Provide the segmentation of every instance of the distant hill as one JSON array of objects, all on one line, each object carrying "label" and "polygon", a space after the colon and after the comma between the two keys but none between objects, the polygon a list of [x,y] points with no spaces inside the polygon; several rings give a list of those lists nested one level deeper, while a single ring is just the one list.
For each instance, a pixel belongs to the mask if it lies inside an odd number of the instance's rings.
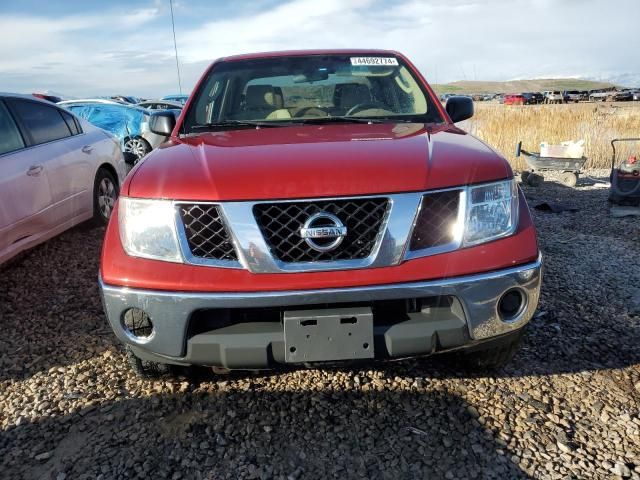
[{"label": "distant hill", "polygon": [[438,94],[449,93],[471,94],[478,93],[509,93],[538,92],[548,90],[588,90],[615,86],[612,83],[578,79],[564,78],[562,79],[542,79],[518,80],[502,82],[492,81],[458,81],[445,84],[432,84],[432,86]]}]

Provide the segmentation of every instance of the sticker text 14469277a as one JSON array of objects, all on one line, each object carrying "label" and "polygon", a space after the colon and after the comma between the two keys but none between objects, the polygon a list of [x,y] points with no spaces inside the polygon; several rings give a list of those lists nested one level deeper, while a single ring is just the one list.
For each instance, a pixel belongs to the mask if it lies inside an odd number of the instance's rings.
[{"label": "sticker text 14469277a", "polygon": [[351,65],[356,66],[398,66],[398,62],[396,58],[392,57],[350,57]]}]

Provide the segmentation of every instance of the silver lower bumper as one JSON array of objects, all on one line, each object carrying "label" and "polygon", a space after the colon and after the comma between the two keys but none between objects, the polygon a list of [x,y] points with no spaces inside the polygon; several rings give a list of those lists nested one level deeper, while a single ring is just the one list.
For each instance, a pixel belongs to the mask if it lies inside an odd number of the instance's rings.
[{"label": "silver lower bumper", "polygon": [[[462,342],[471,345],[521,328],[530,320],[538,304],[542,273],[542,261],[540,256],[537,261],[511,268],[480,274],[430,281],[385,285],[313,290],[235,293],[193,293],[143,290],[107,285],[100,281],[105,311],[112,328],[120,340],[133,346],[137,352],[143,352],[180,363],[188,363],[202,357],[192,353],[191,339],[203,352],[208,348],[218,351],[216,358],[235,358],[239,361],[225,361],[227,368],[242,368],[244,359],[251,352],[260,351],[259,360],[249,362],[253,366],[260,366],[267,357],[281,357],[273,353],[275,344],[282,344],[282,327],[277,324],[254,324],[255,330],[244,332],[238,325],[194,339],[188,337],[188,326],[193,313],[207,309],[285,307],[430,297],[453,297],[458,301],[463,313],[461,321],[465,331]],[[123,319],[126,311],[134,307],[144,310],[152,320],[155,329],[149,337],[137,338],[130,334],[124,326]],[[522,309],[508,321],[504,321],[498,312],[498,302],[506,291],[516,288],[523,294],[524,302]],[[431,327],[436,335],[438,320],[434,318],[432,327],[428,321],[416,326],[416,322],[408,321],[406,330],[401,322],[387,332],[395,331],[399,338],[416,345],[416,336]],[[427,354],[433,351],[432,343],[425,342],[423,351],[410,353]],[[407,353],[404,349],[396,346],[395,351]],[[386,338],[387,345],[394,340]]]}]

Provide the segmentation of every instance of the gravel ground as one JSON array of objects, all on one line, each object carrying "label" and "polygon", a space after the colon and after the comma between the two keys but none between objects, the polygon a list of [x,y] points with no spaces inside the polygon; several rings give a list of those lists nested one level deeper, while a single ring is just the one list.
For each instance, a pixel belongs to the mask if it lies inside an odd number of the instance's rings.
[{"label": "gravel ground", "polygon": [[358,368],[287,371],[270,374],[238,374],[195,381],[142,381],[127,368],[122,350],[103,319],[96,281],[102,231],[77,228],[24,255],[0,272],[0,477],[33,479],[134,478],[390,478],[640,478],[640,349],[639,218],[610,218],[604,187],[583,180],[574,190],[549,182],[537,189],[525,188],[531,206],[547,200],[579,207],[579,212],[556,214],[533,210],[546,263],[544,287],[539,312],[531,323],[520,353],[503,372],[482,376],[465,370],[448,357]]}]

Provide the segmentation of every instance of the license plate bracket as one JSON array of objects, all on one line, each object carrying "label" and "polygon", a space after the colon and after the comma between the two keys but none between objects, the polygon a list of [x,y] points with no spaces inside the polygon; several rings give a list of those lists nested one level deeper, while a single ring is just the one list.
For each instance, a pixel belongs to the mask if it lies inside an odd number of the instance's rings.
[{"label": "license plate bracket", "polygon": [[285,362],[294,363],[356,359],[367,359],[374,358],[373,326],[373,314],[370,307],[346,308],[285,311],[283,315],[285,355]]}]

